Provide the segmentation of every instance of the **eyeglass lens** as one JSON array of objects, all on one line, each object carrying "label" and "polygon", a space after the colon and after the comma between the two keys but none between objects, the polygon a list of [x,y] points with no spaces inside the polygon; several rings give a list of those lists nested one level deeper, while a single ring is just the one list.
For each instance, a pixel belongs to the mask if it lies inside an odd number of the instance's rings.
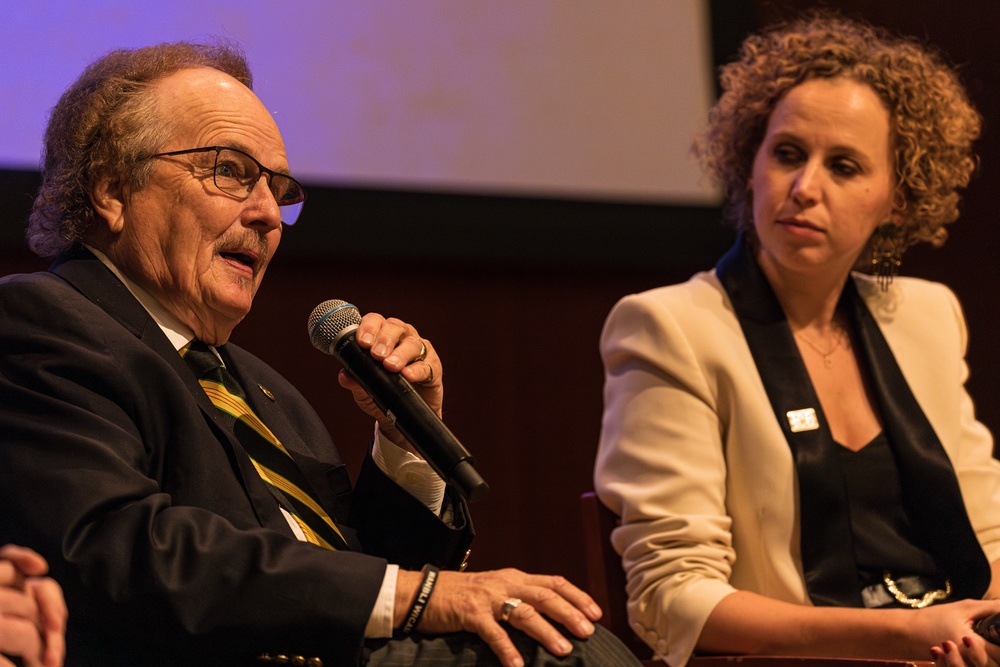
[{"label": "eyeglass lens", "polygon": [[[241,198],[249,197],[253,189],[259,181],[261,174],[261,167],[252,157],[233,149],[222,149],[217,152],[214,173],[215,185],[222,191]],[[282,221],[287,225],[292,225],[296,222],[304,204],[304,191],[296,181],[285,175],[268,170],[268,186],[281,210]]]}]

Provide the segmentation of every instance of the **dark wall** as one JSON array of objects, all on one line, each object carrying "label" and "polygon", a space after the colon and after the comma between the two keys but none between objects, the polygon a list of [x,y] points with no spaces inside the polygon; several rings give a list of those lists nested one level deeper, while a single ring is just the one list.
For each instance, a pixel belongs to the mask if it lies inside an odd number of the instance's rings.
[{"label": "dark wall", "polygon": [[[336,364],[311,348],[304,330],[312,307],[327,298],[342,298],[370,310],[412,321],[444,357],[446,372],[446,422],[476,457],[480,471],[493,491],[473,508],[479,534],[470,565],[475,569],[509,566],[560,573],[579,583],[584,581],[577,495],[591,487],[591,470],[600,425],[602,373],[596,345],[604,317],[617,298],[627,293],[685,279],[694,271],[709,268],[733,237],[719,222],[718,210],[592,201],[573,201],[337,188],[310,188],[311,198],[300,224],[287,232],[252,312],[233,339],[261,355],[299,386],[325,418],[349,463],[356,468],[372,428],[336,383]],[[931,40],[962,64],[973,99],[986,115],[981,168],[948,244],[941,250],[908,252],[903,272],[945,281],[954,287],[966,307],[970,325],[971,390],[986,424],[995,430],[1000,424],[1000,398],[992,390],[1000,353],[991,340],[996,324],[992,194],[999,184],[1000,148],[996,127],[1000,116],[1000,67],[992,47],[996,31],[995,2],[879,1],[825,3]],[[5,171],[0,178],[0,273],[38,269],[46,265],[26,253],[20,240],[37,174]],[[743,34],[758,23],[814,2],[711,2],[718,57],[730,57]]]}]

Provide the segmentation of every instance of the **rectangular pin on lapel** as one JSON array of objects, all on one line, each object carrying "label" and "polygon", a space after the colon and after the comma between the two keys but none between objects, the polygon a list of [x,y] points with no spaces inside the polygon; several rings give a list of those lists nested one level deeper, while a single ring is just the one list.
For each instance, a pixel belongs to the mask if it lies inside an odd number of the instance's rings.
[{"label": "rectangular pin on lapel", "polygon": [[794,433],[805,431],[815,430],[819,428],[819,424],[816,412],[814,408],[804,408],[806,409],[793,410],[786,413],[790,429]]}]

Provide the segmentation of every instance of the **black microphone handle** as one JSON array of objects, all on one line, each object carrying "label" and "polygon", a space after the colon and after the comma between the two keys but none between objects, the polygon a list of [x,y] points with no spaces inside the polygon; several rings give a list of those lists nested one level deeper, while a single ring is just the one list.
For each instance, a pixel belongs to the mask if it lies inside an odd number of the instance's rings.
[{"label": "black microphone handle", "polygon": [[[455,486],[470,503],[480,499],[488,492],[488,486],[473,466],[473,459],[471,455],[404,377],[387,370],[356,342],[355,327],[339,336],[330,351],[365,390],[401,433],[430,465],[440,477]],[[399,415],[415,416],[411,418],[398,419]]]},{"label": "black microphone handle", "polygon": [[1000,613],[996,613],[977,620],[973,627],[975,632],[994,644],[1000,644]]}]

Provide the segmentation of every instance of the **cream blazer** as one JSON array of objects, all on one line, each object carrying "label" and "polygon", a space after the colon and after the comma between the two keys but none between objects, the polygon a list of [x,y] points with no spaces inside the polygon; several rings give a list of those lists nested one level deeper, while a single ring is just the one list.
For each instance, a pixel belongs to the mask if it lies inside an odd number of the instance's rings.
[{"label": "cream blazer", "polygon": [[[631,627],[669,664],[680,667],[689,660],[706,619],[719,601],[737,588],[793,603],[811,604],[803,578],[798,519],[799,497],[793,455],[774,413],[727,294],[714,272],[698,273],[687,282],[624,297],[608,315],[600,343],[605,369],[604,412],[594,485],[603,502],[623,519],[611,537],[627,574]],[[954,465],[970,521],[990,563],[1000,558],[1000,464],[993,457],[993,440],[987,429],[975,419],[972,401],[965,390],[967,330],[955,295],[942,284],[898,276],[885,294],[866,276],[854,275],[859,291],[875,318],[906,379]]]}]

